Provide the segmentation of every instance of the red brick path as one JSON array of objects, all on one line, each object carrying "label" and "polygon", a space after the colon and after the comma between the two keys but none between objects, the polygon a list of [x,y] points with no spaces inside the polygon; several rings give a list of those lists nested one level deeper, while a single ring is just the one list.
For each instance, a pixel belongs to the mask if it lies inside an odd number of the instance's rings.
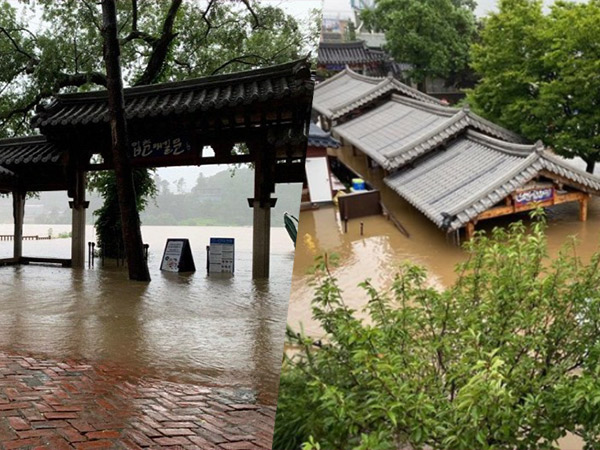
[{"label": "red brick path", "polygon": [[117,368],[102,365],[94,366],[73,361],[60,362],[8,354],[0,351],[0,449],[56,450],[119,449],[138,450],[164,449],[179,450],[205,449],[246,450],[270,449],[276,408],[254,404],[243,390],[212,388],[135,378]]}]

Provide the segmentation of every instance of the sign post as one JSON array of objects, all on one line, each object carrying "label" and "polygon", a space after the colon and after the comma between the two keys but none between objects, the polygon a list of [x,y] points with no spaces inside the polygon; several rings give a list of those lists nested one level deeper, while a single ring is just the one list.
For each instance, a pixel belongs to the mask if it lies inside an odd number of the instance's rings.
[{"label": "sign post", "polygon": [[174,239],[170,238],[167,241],[163,255],[160,270],[171,272],[193,272],[196,270],[191,250],[191,247],[188,239]]},{"label": "sign post", "polygon": [[235,239],[231,238],[210,238],[210,245],[208,248],[208,273],[234,273],[235,263]]}]

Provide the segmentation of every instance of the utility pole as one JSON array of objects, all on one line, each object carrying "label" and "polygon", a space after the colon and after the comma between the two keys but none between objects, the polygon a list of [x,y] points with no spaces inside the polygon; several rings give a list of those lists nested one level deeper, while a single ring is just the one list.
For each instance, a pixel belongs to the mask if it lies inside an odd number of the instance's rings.
[{"label": "utility pole", "polygon": [[129,158],[129,143],[124,108],[123,86],[120,59],[120,50],[117,31],[116,0],[102,0],[104,51],[107,79],[108,101],[113,161],[116,177],[118,200],[121,217],[123,236],[130,280],[150,281],[150,277],[147,264],[144,258],[144,252],[140,226],[139,214],[137,209],[132,169]]}]

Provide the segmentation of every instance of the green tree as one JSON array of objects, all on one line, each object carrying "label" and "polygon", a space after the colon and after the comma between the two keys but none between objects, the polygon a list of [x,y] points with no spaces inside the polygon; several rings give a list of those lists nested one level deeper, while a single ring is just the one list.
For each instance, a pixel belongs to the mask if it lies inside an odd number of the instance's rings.
[{"label": "green tree", "polygon": [[544,219],[538,213],[530,231],[521,223],[513,223],[508,230],[496,228],[489,237],[481,232],[467,246],[468,260],[457,267],[458,280],[442,291],[430,287],[424,268],[404,264],[389,291],[377,291],[368,281],[362,284],[368,294],[368,321],[362,321],[344,302],[342,293],[323,261],[320,265],[321,274],[312,304],[313,314],[327,334],[322,342],[288,330],[288,336],[295,351],[285,358],[282,372],[275,433],[274,448],[287,449],[297,448],[352,449],[434,448],[439,449],[556,449],[556,440],[571,432],[584,438],[588,449],[600,446],[598,411],[600,400],[600,292],[600,253],[585,264],[577,258],[571,240],[555,259],[548,258]]},{"label": "green tree", "polygon": [[409,74],[411,80],[418,83],[422,88],[425,78],[430,77],[450,78],[468,68],[469,49],[476,32],[474,9],[474,2],[462,0],[377,0],[374,8],[364,10],[361,17],[367,27],[384,31],[386,39],[386,48],[397,62],[410,63],[413,67]]},{"label": "green tree", "polygon": [[[289,61],[303,56],[316,46],[314,26],[303,24],[280,9],[252,0],[237,2],[174,0],[169,1],[147,0],[118,1],[118,16],[122,71],[125,85],[149,84],[242,70]],[[0,137],[31,134],[29,122],[37,105],[59,93],[93,90],[106,87],[102,53],[101,21],[95,4],[86,0],[68,0],[62,1],[39,0],[16,3],[19,10],[5,0],[0,5]],[[98,223],[107,227],[102,235],[107,239],[119,236],[119,218],[113,205],[106,205],[97,215],[103,217]],[[90,187],[100,189],[108,202],[117,198],[103,187],[115,188],[114,173],[91,176]],[[138,207],[143,208],[142,195],[153,191],[152,176],[146,175],[145,182],[151,185],[137,193]],[[37,29],[29,27],[28,11],[42,22]],[[116,248],[118,241],[107,243],[107,247]]]},{"label": "green tree", "polygon": [[483,115],[532,140],[540,139],[558,153],[568,157],[581,157],[587,164],[587,171],[593,172],[596,161],[600,160],[600,81],[598,77],[600,54],[600,33],[595,25],[600,19],[600,2],[593,0],[587,3],[556,2],[548,15],[542,12],[542,2],[534,0],[502,0],[499,4],[499,11],[486,18],[481,34],[481,42],[472,47],[472,66],[482,80],[468,95],[468,100],[475,110]]}]

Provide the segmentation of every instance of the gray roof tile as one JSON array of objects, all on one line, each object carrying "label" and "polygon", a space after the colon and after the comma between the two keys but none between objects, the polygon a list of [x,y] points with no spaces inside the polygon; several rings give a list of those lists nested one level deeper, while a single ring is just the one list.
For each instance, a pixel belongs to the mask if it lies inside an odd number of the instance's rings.
[{"label": "gray roof tile", "polygon": [[58,163],[63,153],[43,136],[26,137],[0,140],[0,166],[7,167],[18,166],[28,164],[49,164]]},{"label": "gray roof tile", "polygon": [[600,194],[600,178],[594,176],[573,168],[544,148],[542,144],[526,145],[505,142],[473,131],[468,131],[447,146],[446,150],[433,152],[414,168],[404,168],[384,179],[385,183],[439,226],[451,231],[461,227],[537,176],[543,171],[557,174],[571,181],[577,187],[589,193]]},{"label": "gray roof tile", "polygon": [[[266,102],[278,99],[310,95],[313,89],[308,62],[304,59],[261,69],[207,77],[183,81],[128,88],[124,90],[126,116],[128,120],[167,115],[216,110],[251,104],[257,102]],[[103,90],[86,93],[60,95],[48,106],[39,110],[32,122],[33,126],[42,129],[49,127],[87,124],[108,122],[107,92]]]},{"label": "gray roof tile", "polygon": [[319,84],[315,88],[313,103],[313,109],[330,119],[337,119],[361,107],[382,97],[395,93],[433,104],[441,104],[439,100],[402,83],[391,76],[383,78],[370,77],[358,74],[348,68],[333,77]]},{"label": "gray roof tile", "polygon": [[320,42],[318,52],[318,64],[323,65],[335,65],[358,64],[385,61],[389,58],[384,53],[370,50],[366,45],[364,41],[354,41],[352,42]]},{"label": "gray roof tile", "polygon": [[432,150],[467,129],[475,129],[510,142],[523,142],[522,138],[474,114],[466,108],[461,109],[428,103],[393,94],[389,101],[362,115],[340,125],[334,127],[334,132],[365,153],[387,170],[395,170]]}]

